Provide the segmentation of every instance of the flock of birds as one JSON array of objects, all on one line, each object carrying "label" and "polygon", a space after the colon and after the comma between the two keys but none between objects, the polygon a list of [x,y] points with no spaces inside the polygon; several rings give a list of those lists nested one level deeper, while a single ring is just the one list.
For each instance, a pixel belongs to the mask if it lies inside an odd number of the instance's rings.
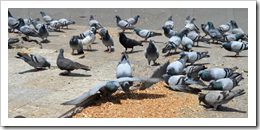
[{"label": "flock of birds", "polygon": [[[195,62],[207,57],[210,57],[207,52],[193,52],[192,48],[195,42],[203,42],[210,44],[211,39],[213,44],[215,41],[222,42],[222,47],[229,51],[235,52],[237,57],[240,52],[248,49],[248,44],[244,42],[248,40],[248,36],[238,26],[234,20],[232,20],[227,24],[220,25],[219,27],[215,28],[212,22],[207,22],[207,24],[201,24],[201,28],[206,35],[201,37],[200,30],[194,22],[195,18],[194,17],[190,19],[190,15],[186,18],[184,28],[178,32],[174,31],[174,23],[171,14],[165,23],[162,27],[165,36],[169,39],[162,51],[162,53],[170,52],[172,50],[181,49],[179,60],[174,61],[168,65],[165,73],[162,77],[150,78],[136,78],[132,76],[132,69],[126,52],[129,47],[132,53],[134,46],[143,46],[142,43],[147,41],[149,37],[149,44],[144,53],[149,65],[152,60],[155,65],[159,65],[156,61],[159,56],[159,49],[155,46],[153,37],[162,35],[163,34],[146,29],[140,29],[134,26],[137,24],[140,14],[126,20],[122,20],[119,15],[115,16],[117,26],[121,28],[123,32],[119,32],[119,41],[125,49],[119,62],[116,71],[116,79],[98,84],[82,95],[72,100],[62,103],[62,105],[77,105],[99,92],[107,100],[111,101],[111,95],[118,90],[122,90],[127,93],[135,80],[136,81],[147,83],[156,83],[160,81],[165,81],[172,90],[198,94],[201,90],[197,88],[188,87],[189,85],[194,84],[211,87],[214,91],[199,95],[199,101],[211,106],[210,110],[217,110],[217,108],[223,104],[227,103],[235,97],[245,94],[244,89],[231,90],[236,87],[243,78],[241,73],[234,72],[239,68],[237,66],[230,68],[212,68],[208,70],[204,65],[194,65]],[[49,34],[49,30],[56,30],[75,23],[65,19],[54,19],[42,12],[40,12],[45,23],[38,24],[36,21],[30,18],[28,19],[18,18],[18,21],[14,19],[8,10],[8,18],[9,32],[16,32],[24,34],[29,41],[29,36],[42,38],[43,41],[47,40]],[[112,36],[109,36],[108,29],[104,28],[101,24],[90,15],[89,25],[90,29],[78,35],[73,35],[70,40],[69,44],[72,50],[72,54],[84,54],[83,45],[87,45],[87,49],[91,51],[91,45],[96,39],[96,32],[100,35],[103,44],[107,47],[107,51],[111,54],[111,48],[114,44]],[[76,69],[90,70],[90,67],[73,61],[63,56],[64,50],[61,48],[56,62],[59,69],[67,71],[63,75],[68,75],[72,71]],[[18,52],[16,58],[22,59],[38,71],[39,68],[50,67],[50,63],[42,56]],[[139,41],[126,37],[125,32],[126,29],[134,30],[136,34],[144,39],[143,41]],[[20,40],[8,38],[9,45]],[[33,23],[34,29],[30,27],[30,23]],[[203,81],[210,82],[207,86]],[[185,75],[183,75],[184,68],[186,68]],[[231,35],[228,30],[233,30]],[[205,38],[208,34],[211,38]],[[186,63],[191,63],[187,67]],[[179,48],[181,44],[183,48]]]}]

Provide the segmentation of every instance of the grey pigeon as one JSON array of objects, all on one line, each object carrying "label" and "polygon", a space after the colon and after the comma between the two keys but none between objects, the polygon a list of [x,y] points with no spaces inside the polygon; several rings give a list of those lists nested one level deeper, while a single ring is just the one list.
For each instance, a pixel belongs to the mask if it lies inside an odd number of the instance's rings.
[{"label": "grey pigeon", "polygon": [[213,44],[215,40],[216,40],[218,44],[218,40],[219,42],[223,37],[221,33],[216,29],[214,27],[213,23],[209,21],[207,24],[208,24],[209,28],[209,34],[212,40],[213,40]]},{"label": "grey pigeon", "polygon": [[194,20],[195,20],[197,19],[193,17],[190,21],[190,22],[185,25],[185,28],[187,28],[192,31],[197,31],[195,32],[200,33],[199,28],[195,25]]},{"label": "grey pigeon", "polygon": [[71,61],[73,60],[68,59],[63,56],[64,51],[65,50],[61,48],[60,51],[59,55],[58,56],[56,64],[57,64],[58,68],[62,70],[66,70],[69,72],[65,73],[62,73],[66,75],[67,75],[71,73],[71,71],[75,70],[76,69],[81,69],[89,71],[90,69],[90,67],[88,66],[83,65],[77,62]]},{"label": "grey pigeon", "polygon": [[31,18],[27,18],[29,19],[24,19],[24,23],[29,26],[30,26],[31,23],[32,25],[32,20],[34,19]]},{"label": "grey pigeon", "polygon": [[217,110],[217,108],[223,104],[226,104],[227,103],[234,98],[238,96],[240,96],[244,94],[245,94],[244,89],[236,89],[238,90],[226,91],[210,91],[209,93],[205,94],[200,94],[199,99],[199,103],[203,102],[204,104],[209,105],[214,108],[208,109],[206,110]]},{"label": "grey pigeon", "polygon": [[169,15],[168,19],[165,23],[165,27],[167,27],[167,28],[172,30],[174,27],[174,22],[172,20],[172,15]]},{"label": "grey pigeon", "polygon": [[15,29],[19,29],[20,28],[20,24],[11,14],[9,10],[8,11],[8,26],[11,27],[11,32],[14,32]]},{"label": "grey pigeon", "polygon": [[184,51],[194,51],[192,50],[193,42],[190,38],[189,38],[185,36],[183,36],[181,44],[183,48]]},{"label": "grey pigeon", "polygon": [[148,38],[156,36],[160,36],[163,34],[155,32],[148,30],[144,29],[140,30],[139,28],[134,28],[134,30],[138,36],[139,36],[141,37],[146,39],[143,41],[147,41]]},{"label": "grey pigeon", "polygon": [[21,33],[24,33],[22,34],[26,35],[27,40],[30,41],[29,36],[35,37],[39,37],[42,38],[42,36],[36,31],[29,26],[24,24],[24,22],[22,18],[18,18],[19,21],[21,25],[19,29]]},{"label": "grey pigeon", "polygon": [[233,75],[234,71],[238,69],[238,67],[236,66],[232,68],[212,68],[209,70],[202,70],[198,72],[198,74],[201,78],[201,79],[205,81],[216,80],[223,78],[227,78]]},{"label": "grey pigeon", "polygon": [[248,44],[243,42],[235,41],[229,41],[231,42],[226,42],[222,43],[222,49],[224,46],[225,49],[232,52],[236,52],[236,55],[234,56],[238,56],[240,51],[247,50],[248,50]]},{"label": "grey pigeon", "polygon": [[40,13],[42,16],[43,20],[47,23],[51,22],[53,19],[48,15],[47,15],[42,11],[40,11]]},{"label": "grey pigeon", "polygon": [[233,20],[230,21],[232,29],[232,34],[243,34],[247,39],[247,36],[244,32],[240,27],[238,27],[237,23]]},{"label": "grey pigeon", "polygon": [[68,30],[68,25],[75,24],[75,21],[71,21],[64,18],[58,20],[61,24],[62,30],[64,26],[66,26]]},{"label": "grey pigeon", "polygon": [[90,50],[91,50],[91,46],[93,42],[94,44],[94,42],[96,38],[96,37],[93,31],[91,30],[89,30],[89,35],[88,35],[82,40],[82,44],[87,46],[87,49]]},{"label": "grey pigeon", "polygon": [[96,30],[101,29],[99,28],[103,28],[103,27],[98,21],[94,19],[93,15],[92,14],[90,15],[89,26],[93,26],[93,24],[96,24]]},{"label": "grey pigeon", "polygon": [[107,47],[107,50],[110,54],[111,50],[111,46],[114,46],[114,42],[113,39],[109,34],[108,30],[106,28],[104,36],[102,37],[102,41],[105,46]]},{"label": "grey pigeon", "polygon": [[186,34],[187,34],[187,37],[191,39],[193,42],[197,42],[197,47],[198,45],[199,47],[198,42],[204,42],[209,44],[209,42],[208,42],[210,39],[205,38],[200,35],[194,31],[192,31],[188,30]]},{"label": "grey pigeon", "polygon": [[146,59],[148,60],[148,64],[149,66],[151,61],[153,61],[154,64],[152,65],[158,65],[158,63],[156,63],[156,59],[157,60],[159,56],[159,52],[158,48],[156,48],[154,44],[154,40],[152,37],[149,42],[149,44],[145,51],[145,54],[144,52]]},{"label": "grey pigeon", "polygon": [[11,44],[16,43],[20,41],[18,38],[14,38],[16,39],[8,37],[8,44]]},{"label": "grey pigeon", "polygon": [[[128,59],[128,55],[124,52],[121,59],[118,64],[117,66],[116,73],[116,78],[128,77],[132,77],[132,71],[130,63]],[[127,92],[129,91],[129,87],[133,85],[133,82],[123,82],[121,85],[121,86],[123,90],[123,91]]]},{"label": "grey pigeon", "polygon": [[196,88],[192,88],[187,85],[196,84],[203,85],[204,87],[204,85],[196,81],[191,80],[191,79],[186,76],[182,75],[173,75],[173,76],[166,74],[165,74],[162,76],[167,85],[169,85],[170,88],[176,91],[186,92],[189,93],[193,93],[197,94],[197,93],[201,92],[201,90]]},{"label": "grey pigeon", "polygon": [[32,20],[32,25],[34,26],[35,30],[39,31],[39,29],[40,29],[42,25],[39,23],[38,23],[34,20]]},{"label": "grey pigeon", "polygon": [[20,52],[19,53],[18,51],[17,56],[14,57],[21,59],[22,59],[31,66],[35,68],[37,72],[38,70],[39,72],[39,68],[48,67],[50,68],[50,64],[51,66],[50,62],[47,61],[43,56],[30,54],[24,54]]},{"label": "grey pigeon", "polygon": [[114,80],[103,82],[95,86],[88,91],[83,94],[80,96],[72,100],[63,103],[60,105],[77,105],[83,102],[92,96],[96,94],[100,91],[103,97],[111,97],[111,94],[117,91],[120,86],[120,83],[123,82],[132,82],[137,81],[147,83],[156,83],[163,80],[160,78],[138,78],[122,77],[124,78],[119,78]]},{"label": "grey pigeon", "polygon": [[197,81],[201,78],[198,76],[198,73],[199,71],[207,69],[208,68],[203,65],[199,65],[201,66],[190,66],[186,67],[186,71],[185,69],[186,73],[186,75],[190,78],[195,81]]},{"label": "grey pigeon", "polygon": [[217,26],[217,30],[219,30],[219,31],[222,35],[227,32],[231,29],[231,23],[230,22],[227,24],[223,24],[218,27]]},{"label": "grey pigeon", "polygon": [[59,30],[60,32],[60,27],[63,25],[57,20],[53,20],[47,23],[47,25],[49,25],[52,29],[52,30],[56,31]]},{"label": "grey pigeon", "polygon": [[84,53],[83,48],[83,44],[81,40],[76,38],[75,34],[74,36],[73,34],[72,37],[70,40],[70,46],[72,49],[72,53],[70,54],[74,54],[74,50],[77,50],[77,54],[83,54]]},{"label": "grey pigeon", "polygon": [[135,25],[138,21],[138,17],[139,19],[140,15],[136,15],[135,17],[127,19],[126,21],[132,25]]},{"label": "grey pigeon", "polygon": [[167,38],[171,38],[171,37],[176,35],[177,33],[174,31],[168,28],[164,25],[162,25],[162,29],[164,30],[164,34]]},{"label": "grey pigeon", "polygon": [[207,51],[205,52],[180,52],[180,55],[184,55],[184,54],[188,56],[187,59],[186,63],[191,63],[192,66],[196,61],[202,60],[201,59],[203,58],[210,57],[210,54],[209,56]]},{"label": "grey pigeon", "polygon": [[[41,26],[38,31],[38,34],[42,36],[41,37],[44,41],[48,41],[47,38],[49,35],[49,31],[47,27],[43,22],[41,25]],[[45,38],[45,39],[44,40],[44,38]]]},{"label": "grey pigeon", "polygon": [[117,16],[116,14],[115,18],[118,20],[116,20],[117,26],[121,28],[123,31],[124,33],[125,29],[134,29],[135,27],[126,21],[121,19],[118,14]]},{"label": "grey pigeon", "polygon": [[143,46],[142,43],[142,41],[137,41],[133,39],[127,38],[125,34],[122,32],[120,32],[119,35],[119,42],[122,43],[120,44],[124,46],[125,50],[126,53],[127,49],[128,48],[132,48],[131,53],[133,51],[133,47],[136,46]]},{"label": "grey pigeon", "polygon": [[86,36],[90,35],[90,31],[92,31],[95,35],[96,33],[96,28],[94,27],[90,27],[90,29],[84,32],[79,34],[80,35],[76,35],[76,38],[80,39],[84,39]]},{"label": "grey pigeon", "polygon": [[188,55],[182,55],[178,60],[174,61],[167,66],[166,70],[166,74],[171,75],[178,75],[182,74],[185,67],[186,62],[188,57],[186,56]]},{"label": "grey pigeon", "polygon": [[211,80],[209,83],[208,87],[210,87],[211,85],[212,89],[217,90],[231,90],[238,85],[239,82],[244,79],[242,76],[242,74],[240,74],[234,77],[220,79],[216,81],[215,80]]},{"label": "grey pigeon", "polygon": [[166,46],[162,49],[162,53],[166,53],[167,51],[169,54],[171,50],[174,49],[176,53],[176,50],[179,46],[181,44],[182,38],[184,35],[185,32],[186,34],[187,29],[182,29],[181,31],[176,34],[176,35],[171,37],[166,44]]},{"label": "grey pigeon", "polygon": [[189,14],[186,18],[185,23],[185,25],[189,23],[190,23],[190,16]]},{"label": "grey pigeon", "polygon": [[208,35],[209,35],[209,28],[208,24],[206,24],[202,23],[201,26],[202,31],[205,33],[205,36],[202,36],[205,37]]},{"label": "grey pigeon", "polygon": [[248,41],[248,39],[243,39],[245,38],[244,34],[230,34],[223,37],[225,38],[221,40],[224,42],[237,41],[241,40],[239,39],[243,40]]}]

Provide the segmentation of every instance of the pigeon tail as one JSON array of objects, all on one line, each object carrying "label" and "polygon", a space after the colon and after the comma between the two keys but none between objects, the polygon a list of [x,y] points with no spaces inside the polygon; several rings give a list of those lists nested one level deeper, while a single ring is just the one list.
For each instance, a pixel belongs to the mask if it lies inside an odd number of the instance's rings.
[{"label": "pigeon tail", "polygon": [[163,34],[161,33],[153,32],[152,36],[161,36]]}]

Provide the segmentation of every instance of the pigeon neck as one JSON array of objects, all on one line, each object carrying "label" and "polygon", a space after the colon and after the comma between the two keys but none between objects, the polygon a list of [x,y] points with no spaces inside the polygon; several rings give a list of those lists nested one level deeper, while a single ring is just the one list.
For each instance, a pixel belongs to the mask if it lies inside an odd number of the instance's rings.
[{"label": "pigeon neck", "polygon": [[43,16],[47,15],[43,12],[41,12],[41,15]]},{"label": "pigeon neck", "polygon": [[108,92],[112,93],[118,90],[118,88],[116,84],[116,82],[108,82],[105,87],[105,88]]},{"label": "pigeon neck", "polygon": [[224,48],[230,51],[231,51],[231,43],[227,42],[227,43],[223,45]]},{"label": "pigeon neck", "polygon": [[115,18],[117,19],[117,23],[122,19],[118,16]]},{"label": "pigeon neck", "polygon": [[59,51],[61,52],[59,53],[58,58],[64,58],[63,51]]},{"label": "pigeon neck", "polygon": [[90,20],[94,20],[93,15],[91,15],[90,18]]},{"label": "pigeon neck", "polygon": [[214,89],[218,90],[222,90],[222,86],[219,82],[215,82],[214,85]]},{"label": "pigeon neck", "polygon": [[172,17],[171,14],[168,18],[168,21],[172,21]]},{"label": "pigeon neck", "polygon": [[163,27],[164,33],[168,34],[170,31],[171,30],[166,27]]},{"label": "pigeon neck", "polygon": [[209,29],[214,29],[214,26],[211,22],[209,25]]},{"label": "pigeon neck", "polygon": [[237,24],[235,23],[237,22],[233,22],[232,24],[232,28],[238,28]]},{"label": "pigeon neck", "polygon": [[134,18],[136,21],[137,23],[139,16],[140,15],[136,15]]}]

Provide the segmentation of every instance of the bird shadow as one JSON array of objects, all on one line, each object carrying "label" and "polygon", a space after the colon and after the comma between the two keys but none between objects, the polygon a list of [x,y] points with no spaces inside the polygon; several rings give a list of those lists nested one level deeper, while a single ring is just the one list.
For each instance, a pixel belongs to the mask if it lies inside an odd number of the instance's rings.
[{"label": "bird shadow", "polygon": [[37,71],[34,69],[27,70],[22,72],[17,73],[19,74],[23,74],[32,72],[36,72],[48,70],[44,68],[38,68],[39,71]]},{"label": "bird shadow", "polygon": [[63,73],[65,72],[63,72],[58,75],[62,76],[73,77],[90,77],[92,75],[87,75],[75,73],[71,73],[67,75],[65,74]]},{"label": "bird shadow", "polygon": [[75,56],[79,55],[83,55],[85,53],[74,53],[70,55],[75,55]]},{"label": "bird shadow", "polygon": [[[114,48],[111,48],[111,52],[114,52],[115,51]],[[104,52],[108,52],[108,50],[104,50]]]},{"label": "bird shadow", "polygon": [[51,42],[47,39],[48,40],[43,40],[39,43],[49,43]]},{"label": "bird shadow", "polygon": [[[185,92],[177,90],[173,90],[172,88],[165,85],[164,86],[164,87],[170,89],[168,90],[174,91],[186,93],[195,94],[196,95],[200,93],[201,91],[187,92]],[[191,88],[195,90],[195,89],[200,90],[200,89],[189,87]]]},{"label": "bird shadow", "polygon": [[[248,113],[245,111],[243,111],[228,107],[224,106],[219,106],[217,109],[217,111],[222,112],[233,112],[244,113]],[[212,106],[208,105],[206,105],[202,104],[204,105],[200,104],[201,105],[207,109],[210,108],[212,108]]]},{"label": "bird shadow", "polygon": [[64,30],[78,30],[73,28],[67,28],[69,29],[65,28],[61,29]]},{"label": "bird shadow", "polygon": [[239,57],[249,57],[247,56],[235,56],[227,55],[222,57],[230,57],[234,58]]},{"label": "bird shadow", "polygon": [[89,50],[88,49],[84,49],[82,50],[90,52],[94,52],[99,51],[97,49],[93,49]]},{"label": "bird shadow", "polygon": [[53,30],[53,32],[56,32],[65,33],[65,31],[59,30]]},{"label": "bird shadow", "polygon": [[[131,54],[136,53],[143,52],[143,50],[138,50],[134,51],[131,52],[131,51],[126,52],[126,54]],[[123,53],[124,52],[120,53],[123,54]]]},{"label": "bird shadow", "polygon": [[171,53],[171,52],[164,55],[164,57],[166,57],[174,55],[177,55],[181,52],[176,52],[178,51]]},{"label": "bird shadow", "polygon": [[133,34],[135,32],[123,32],[126,34]]},{"label": "bird shadow", "polygon": [[192,47],[204,48],[212,48],[210,47],[203,46],[197,45],[199,46],[194,46]]},{"label": "bird shadow", "polygon": [[[207,65],[211,63],[201,63],[199,64],[193,64],[192,66],[196,66]],[[191,64],[189,65],[184,66],[186,67],[191,66]]]},{"label": "bird shadow", "polygon": [[47,37],[59,37],[59,35],[50,35]]}]

